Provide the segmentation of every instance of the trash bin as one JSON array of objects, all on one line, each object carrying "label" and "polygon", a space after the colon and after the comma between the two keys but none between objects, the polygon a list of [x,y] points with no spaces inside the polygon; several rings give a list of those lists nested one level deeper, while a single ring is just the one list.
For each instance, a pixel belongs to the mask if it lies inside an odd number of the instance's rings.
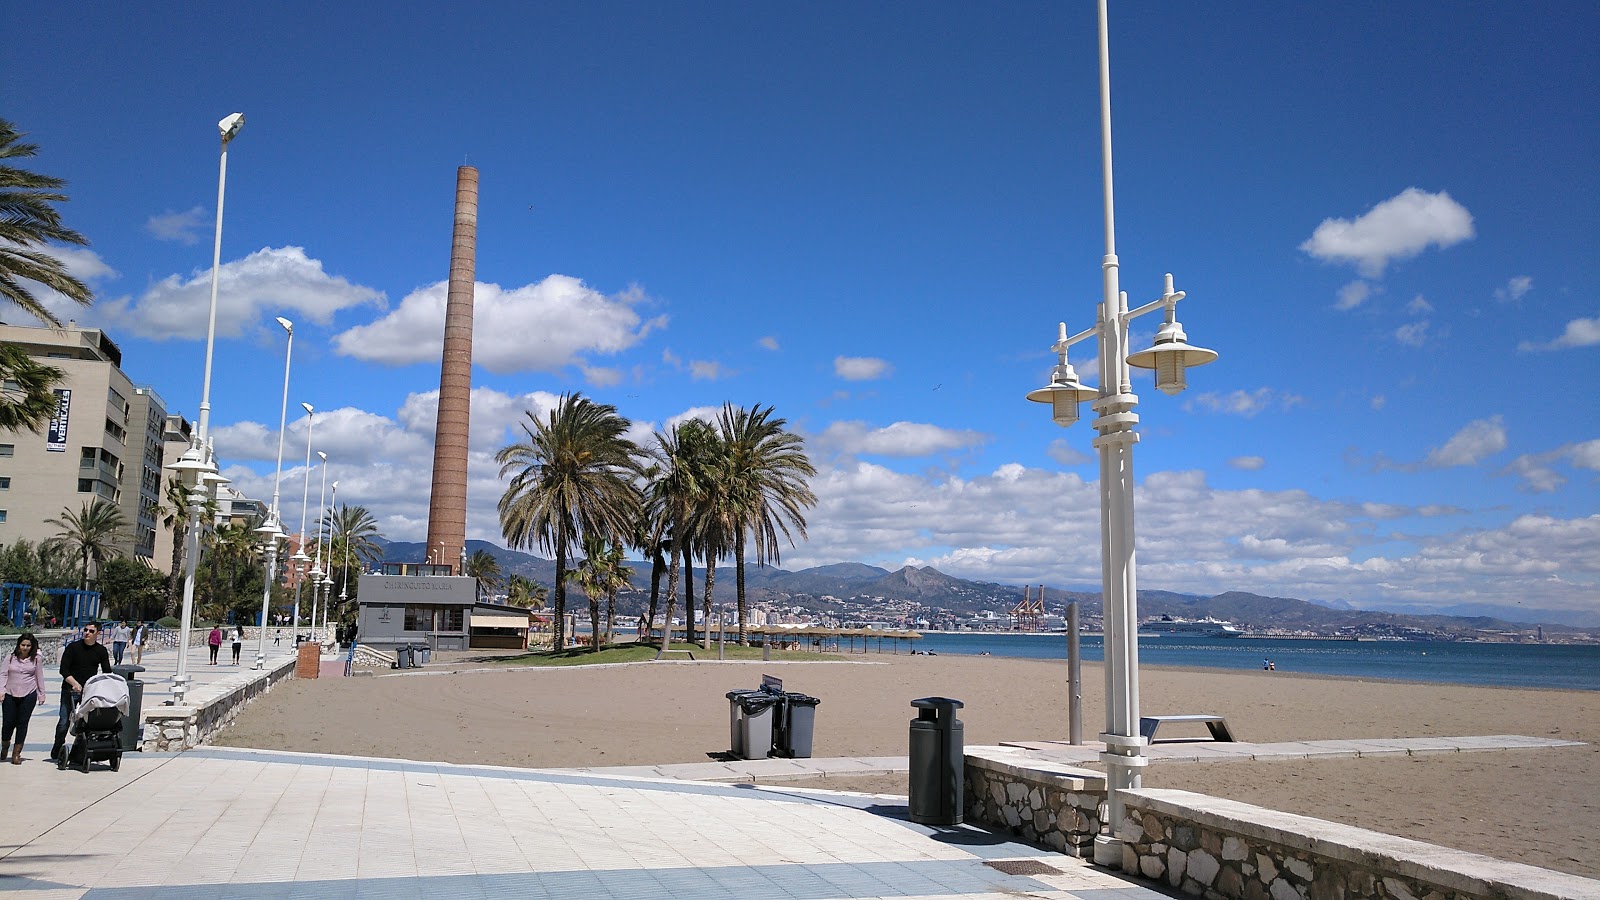
[{"label": "trash bin", "polygon": [[780,755],[791,758],[810,758],[812,754],[815,712],[820,699],[796,692],[786,692],[783,698],[782,728],[779,743]]},{"label": "trash bin", "polygon": [[420,656],[420,664],[427,664],[431,662],[431,647],[424,645],[416,645],[416,649]]},{"label": "trash bin", "polygon": [[396,655],[396,668],[403,669],[414,667],[414,661],[412,657],[412,646],[408,644],[396,645],[395,651]]},{"label": "trash bin", "polygon": [[142,737],[142,698],[144,683],[135,678],[136,674],[146,670],[142,665],[125,664],[113,667],[113,672],[123,677],[128,684],[129,698],[128,712],[123,721],[120,749],[129,752],[139,750]]},{"label": "trash bin", "polygon": [[955,825],[963,822],[964,780],[964,748],[963,723],[955,717],[955,710],[964,707],[962,701],[940,697],[930,697],[912,701],[912,706],[919,710],[918,717],[910,721],[908,791],[909,819],[914,823],[936,825]]},{"label": "trash bin", "polygon": [[765,759],[774,748],[775,709],[781,701],[781,695],[759,690],[730,692],[726,695],[730,701],[730,726],[733,754],[740,759]]}]

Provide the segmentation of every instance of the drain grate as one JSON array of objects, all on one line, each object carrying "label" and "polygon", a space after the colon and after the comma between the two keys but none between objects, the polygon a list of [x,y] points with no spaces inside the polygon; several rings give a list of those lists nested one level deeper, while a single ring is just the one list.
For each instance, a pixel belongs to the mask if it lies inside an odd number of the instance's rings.
[{"label": "drain grate", "polygon": [[1023,876],[1034,875],[1059,875],[1064,874],[1062,870],[1036,860],[1000,860],[996,861],[986,861],[984,864],[1006,874]]}]

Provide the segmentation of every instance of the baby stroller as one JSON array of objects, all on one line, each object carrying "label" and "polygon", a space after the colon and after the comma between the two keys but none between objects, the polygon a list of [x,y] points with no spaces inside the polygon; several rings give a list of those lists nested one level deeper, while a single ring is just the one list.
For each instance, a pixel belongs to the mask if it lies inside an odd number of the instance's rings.
[{"label": "baby stroller", "polygon": [[127,683],[121,675],[102,673],[92,677],[85,683],[81,700],[71,714],[70,731],[74,738],[70,753],[64,755],[58,762],[58,769],[64,770],[70,761],[75,765],[80,764],[86,774],[89,770],[91,761],[108,761],[113,772],[119,770],[122,754],[121,733],[129,705],[129,693]]}]

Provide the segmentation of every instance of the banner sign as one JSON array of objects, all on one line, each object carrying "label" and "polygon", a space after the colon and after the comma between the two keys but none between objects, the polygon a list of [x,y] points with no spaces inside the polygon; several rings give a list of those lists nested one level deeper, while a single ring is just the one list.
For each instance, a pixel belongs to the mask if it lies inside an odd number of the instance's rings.
[{"label": "banner sign", "polygon": [[54,393],[56,397],[56,410],[49,422],[47,437],[47,451],[64,452],[66,448],[67,433],[72,391],[68,389],[55,389]]}]

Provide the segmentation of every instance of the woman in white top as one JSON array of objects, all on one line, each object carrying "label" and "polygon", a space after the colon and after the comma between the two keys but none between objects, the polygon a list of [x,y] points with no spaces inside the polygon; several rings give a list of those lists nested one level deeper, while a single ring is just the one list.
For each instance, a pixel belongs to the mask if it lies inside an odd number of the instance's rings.
[{"label": "woman in white top", "polygon": [[136,665],[142,664],[142,653],[148,640],[147,624],[140,622],[134,627],[132,635],[133,661]]},{"label": "woman in white top", "polygon": [[231,631],[231,644],[233,664],[239,665],[244,636],[242,626],[235,625]]}]

